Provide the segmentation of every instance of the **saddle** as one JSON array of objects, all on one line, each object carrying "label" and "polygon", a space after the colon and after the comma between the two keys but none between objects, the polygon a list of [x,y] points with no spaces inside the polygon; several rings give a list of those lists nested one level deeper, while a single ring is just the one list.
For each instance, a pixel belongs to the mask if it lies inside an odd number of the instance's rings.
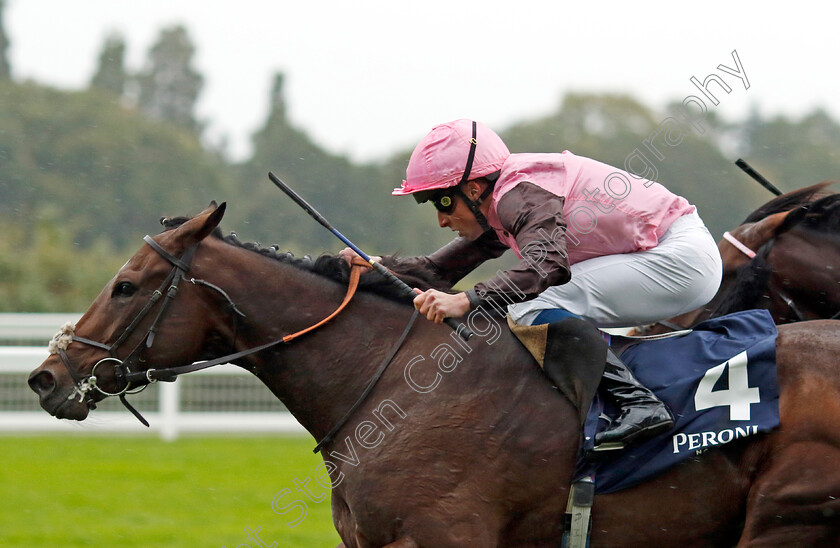
[{"label": "saddle", "polygon": [[[556,386],[574,405],[578,412],[580,425],[584,424],[601,380],[605,365],[607,345],[596,329],[584,320],[569,318],[553,323],[529,326],[516,324],[508,315],[507,320],[509,328],[519,340],[529,351],[543,370],[547,367],[555,367],[550,376]],[[546,363],[546,356],[550,357]]]}]

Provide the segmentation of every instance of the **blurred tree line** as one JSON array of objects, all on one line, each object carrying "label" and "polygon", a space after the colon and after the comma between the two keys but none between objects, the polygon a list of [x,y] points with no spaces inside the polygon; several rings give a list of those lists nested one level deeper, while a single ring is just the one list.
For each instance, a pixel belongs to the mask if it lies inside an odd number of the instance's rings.
[{"label": "blurred tree line", "polygon": [[[132,74],[125,66],[126,44],[119,34],[106,37],[87,90],[63,91],[32,82],[17,82],[7,57],[8,40],[2,25],[3,0],[0,0],[0,234],[0,311],[82,311],[117,269],[140,246],[142,235],[159,231],[159,217],[197,213],[213,200],[230,204],[222,229],[237,232],[240,239],[275,244],[299,254],[337,251],[343,246],[267,181],[267,171],[272,171],[298,191],[356,243],[374,253],[426,254],[449,240],[451,232],[438,229],[431,206],[417,207],[413,200],[392,198],[389,191],[401,182],[411,150],[400,151],[382,162],[359,164],[322,148],[288,120],[281,73],[276,75],[268,98],[269,112],[264,124],[252,135],[253,155],[243,162],[229,162],[221,151],[201,141],[205,123],[194,116],[204,77],[193,68],[194,47],[184,26],[162,29],[141,71]],[[659,181],[696,204],[716,238],[772,196],[735,167],[732,161],[742,156],[785,192],[840,175],[840,125],[820,109],[799,119],[762,117],[757,108],[737,124],[717,118],[710,108],[703,136],[689,130],[678,146],[660,148],[664,157],[655,161]],[[513,152],[573,151],[620,167],[635,149],[645,152],[644,142],[674,111],[676,104],[659,113],[630,96],[580,93],[564,96],[553,113],[497,130]]]}]

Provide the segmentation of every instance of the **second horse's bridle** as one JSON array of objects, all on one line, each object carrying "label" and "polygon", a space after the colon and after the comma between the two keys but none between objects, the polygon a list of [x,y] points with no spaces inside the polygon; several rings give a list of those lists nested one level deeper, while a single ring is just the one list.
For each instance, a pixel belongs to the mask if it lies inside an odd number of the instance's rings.
[{"label": "second horse's bridle", "polygon": [[[766,262],[768,256],[775,242],[775,237],[771,238],[760,247],[758,251],[754,251],[738,240],[728,232],[725,232],[723,237],[740,251],[752,260],[758,258]],[[775,291],[795,316],[795,321],[807,321],[803,313],[792,298],[783,291],[780,287],[776,287]],[[836,319],[840,318],[840,309],[835,314],[827,319]]]}]

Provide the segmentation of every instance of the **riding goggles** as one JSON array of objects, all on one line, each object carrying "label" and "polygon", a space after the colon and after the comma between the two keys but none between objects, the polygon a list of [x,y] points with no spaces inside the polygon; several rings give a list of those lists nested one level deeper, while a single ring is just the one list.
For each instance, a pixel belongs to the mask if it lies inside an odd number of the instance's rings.
[{"label": "riding goggles", "polygon": [[435,208],[440,212],[444,214],[451,214],[454,210],[456,205],[455,202],[454,190],[449,190],[437,193],[433,196],[429,198]]}]

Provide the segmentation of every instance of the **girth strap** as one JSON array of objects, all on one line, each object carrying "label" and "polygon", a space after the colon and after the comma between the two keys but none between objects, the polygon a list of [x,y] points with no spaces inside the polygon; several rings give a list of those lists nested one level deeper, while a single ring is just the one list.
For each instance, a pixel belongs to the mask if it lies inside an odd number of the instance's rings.
[{"label": "girth strap", "polygon": [[565,529],[561,546],[565,548],[585,548],[589,546],[589,536],[591,528],[591,513],[594,502],[594,478],[589,475],[573,483],[570,490],[565,519]]}]

